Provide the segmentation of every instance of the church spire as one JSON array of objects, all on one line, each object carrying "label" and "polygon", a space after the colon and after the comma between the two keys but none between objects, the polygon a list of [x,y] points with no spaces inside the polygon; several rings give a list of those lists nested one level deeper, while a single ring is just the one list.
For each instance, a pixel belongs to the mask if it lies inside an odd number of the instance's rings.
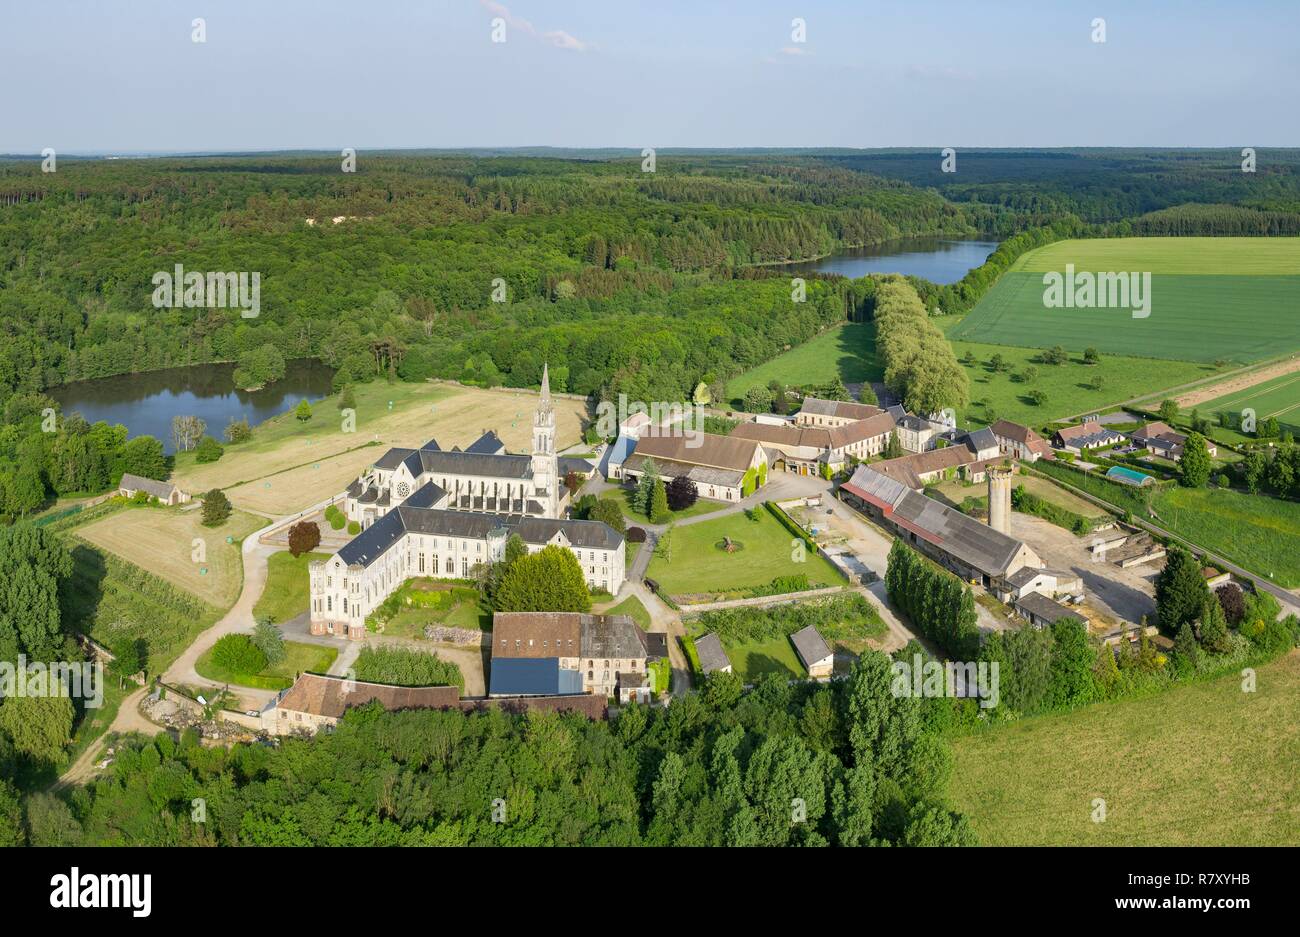
[{"label": "church spire", "polygon": [[540,407],[549,409],[552,405],[549,381],[549,370],[548,363],[544,363],[543,374],[541,379],[540,402]]}]

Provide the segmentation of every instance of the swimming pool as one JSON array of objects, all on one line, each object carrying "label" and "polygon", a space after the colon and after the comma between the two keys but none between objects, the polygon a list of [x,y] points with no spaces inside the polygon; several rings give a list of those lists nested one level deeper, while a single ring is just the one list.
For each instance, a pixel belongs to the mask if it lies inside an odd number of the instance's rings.
[{"label": "swimming pool", "polygon": [[1113,466],[1106,472],[1107,478],[1126,484],[1137,486],[1141,486],[1154,483],[1154,477],[1124,467]]}]

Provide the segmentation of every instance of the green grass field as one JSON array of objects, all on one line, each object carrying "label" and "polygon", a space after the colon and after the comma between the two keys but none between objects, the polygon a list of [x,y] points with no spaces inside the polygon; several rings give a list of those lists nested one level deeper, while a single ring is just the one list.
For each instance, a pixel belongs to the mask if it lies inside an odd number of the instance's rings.
[{"label": "green grass field", "polygon": [[[1131,238],[1123,239],[1062,241],[1025,254],[949,335],[955,340],[1014,346],[1047,347],[1059,344],[1075,352],[1091,346],[1105,352],[1171,360],[1252,362],[1300,347],[1300,318],[1285,312],[1300,305],[1300,238]],[[1152,272],[1151,311],[1147,318],[1134,318],[1128,309],[1048,309],[1044,304],[1043,272],[1062,271],[1070,263],[1079,271]]]},{"label": "green grass field", "polygon": [[[1257,422],[1273,416],[1278,420],[1281,431],[1300,435],[1300,372],[1285,374],[1198,405],[1201,415],[1210,418],[1214,426],[1211,434],[1230,442],[1254,438],[1252,434],[1244,434],[1217,426],[1217,416],[1221,411],[1240,419],[1243,409],[1249,408],[1255,411]],[[1185,411],[1183,417],[1189,416],[1191,411]]]},{"label": "green grass field", "polygon": [[311,561],[328,559],[331,554],[314,552],[294,557],[286,550],[269,556],[267,582],[253,610],[255,620],[268,617],[278,624],[282,624],[307,611],[309,583],[308,565]]},{"label": "green grass field", "polygon": [[[630,525],[640,526],[650,522],[646,516],[632,507],[630,500],[633,493],[632,489],[621,489],[600,495],[600,500],[610,500],[618,505],[624,517]],[[727,503],[700,498],[692,506],[679,511],[670,511],[673,520],[680,520],[684,518],[715,512],[725,507]],[[627,564],[631,564],[633,557],[629,546]]]},{"label": "green grass field", "polygon": [[764,386],[774,379],[786,385],[806,385],[827,383],[838,376],[847,384],[881,379],[882,368],[876,357],[874,322],[844,323],[729,381],[726,386],[726,396],[737,407],[745,393],[754,386]]},{"label": "green grass field", "polygon": [[[1293,730],[1300,685],[1300,651],[1258,669],[1257,692],[1243,693],[1239,675],[1176,688],[1151,698],[1095,705],[1070,713],[1030,718],[953,740],[955,764],[949,791],[955,804],[969,816],[983,845],[1300,845],[1300,736]],[[1106,820],[1098,824],[1092,821],[1094,797],[1106,800]]]},{"label": "green grass field", "polygon": [[[1034,427],[1061,417],[1100,410],[1159,388],[1171,388],[1209,377],[1222,370],[1212,364],[1142,358],[1103,353],[1097,365],[1085,365],[1077,352],[1066,365],[1048,365],[1037,361],[1041,349],[958,341],[951,342],[959,362],[968,352],[976,358],[972,365],[963,365],[969,378],[971,403],[961,415],[962,419],[981,426],[1002,418]],[[997,372],[988,364],[996,353],[1009,365],[1005,371]],[[1033,382],[1022,382],[1017,379],[1031,365],[1039,372]],[[1037,389],[1047,396],[1041,406],[1034,403],[1028,395]],[[942,320],[955,331],[962,320],[954,318]]]},{"label": "green grass field", "polygon": [[788,636],[775,639],[737,643],[724,642],[724,648],[733,665],[733,670],[745,683],[753,683],[764,674],[777,673],[790,678],[807,679],[807,672],[800,661]]},{"label": "green grass field", "polygon": [[[807,554],[803,563],[792,560],[792,535],[774,518],[761,509],[752,522],[743,512],[674,529],[671,564],[660,554],[651,559],[647,575],[658,582],[664,591],[673,595],[729,592],[767,584],[777,577],[806,573],[810,587],[842,585],[844,580],[830,563],[819,555]],[[727,535],[744,546],[730,554],[716,546]]]},{"label": "green grass field", "polygon": [[641,601],[635,596],[629,596],[627,599],[605,610],[602,614],[613,615],[629,615],[642,630],[649,630],[652,624],[650,614]]},{"label": "green grass field", "polygon": [[1254,495],[1232,490],[1171,487],[1156,495],[1154,505],[1160,524],[1191,542],[1221,555],[1243,567],[1288,589],[1300,587],[1300,504],[1262,494]]},{"label": "green grass field", "polygon": [[214,649],[210,649],[200,656],[195,664],[195,671],[207,679],[218,682],[263,689],[278,690],[290,687],[300,672],[308,671],[325,673],[339,655],[336,648],[318,645],[287,641],[284,644],[287,654],[279,664],[269,665],[257,674],[243,674],[229,671],[215,663],[212,659]]}]

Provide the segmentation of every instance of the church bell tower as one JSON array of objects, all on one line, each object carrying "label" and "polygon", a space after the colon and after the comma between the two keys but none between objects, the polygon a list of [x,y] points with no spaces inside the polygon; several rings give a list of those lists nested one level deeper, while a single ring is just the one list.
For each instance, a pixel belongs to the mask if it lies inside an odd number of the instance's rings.
[{"label": "church bell tower", "polygon": [[555,518],[559,516],[559,499],[558,457],[555,450],[555,414],[550,392],[548,364],[544,364],[540,399],[534,415],[532,464],[535,498],[542,504],[544,517]]}]

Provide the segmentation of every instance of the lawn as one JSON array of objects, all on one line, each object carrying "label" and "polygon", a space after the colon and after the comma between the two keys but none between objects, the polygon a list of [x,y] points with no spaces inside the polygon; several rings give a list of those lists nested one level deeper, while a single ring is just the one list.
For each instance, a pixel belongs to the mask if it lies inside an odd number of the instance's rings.
[{"label": "lawn", "polygon": [[651,627],[651,616],[641,601],[635,596],[631,596],[618,604],[605,610],[602,614],[611,615],[629,615],[643,631],[648,631]]},{"label": "lawn", "polygon": [[[1081,353],[1072,354],[1067,364],[1051,365],[1038,361],[1041,349],[953,340],[951,345],[959,361],[969,353],[974,356],[974,364],[963,365],[968,375],[971,403],[961,416],[974,425],[986,425],[1000,418],[1035,427],[1062,417],[1104,410],[1111,406],[1160,389],[1174,387],[1209,377],[1228,368],[1212,364],[1136,357],[1103,353],[1097,365],[1083,365]],[[939,323],[948,328],[951,340],[963,320],[945,316]],[[1000,355],[1007,364],[1006,370],[997,373],[989,363],[994,355]],[[1031,383],[1017,380],[1030,365],[1039,372]],[[1028,397],[1033,391],[1042,391],[1046,398],[1040,406]],[[1100,389],[1094,384],[1100,378]]]},{"label": "lawn", "polygon": [[738,376],[727,383],[725,393],[734,406],[739,407],[744,394],[753,386],[764,386],[774,379],[786,385],[802,386],[826,383],[838,377],[847,384],[881,379],[882,367],[876,358],[875,345],[875,327],[873,322],[842,324]]},{"label": "lawn", "polygon": [[474,586],[423,577],[408,580],[367,619],[367,627],[376,632],[392,636],[412,638],[424,638],[426,626],[436,626],[473,630],[490,631],[492,627],[492,613],[481,606],[479,592]]},{"label": "lawn", "polygon": [[[760,509],[752,521],[742,512],[677,528],[673,532],[671,563],[658,553],[651,559],[647,575],[659,583],[663,591],[673,595],[722,593],[766,585],[778,577],[806,574],[810,588],[843,584],[843,579],[831,564],[819,555],[806,553],[803,562],[797,562],[794,556],[793,537],[774,517]],[[726,536],[742,546],[730,554],[717,546]]]},{"label": "lawn", "polygon": [[199,657],[195,664],[195,670],[199,675],[216,682],[263,689],[278,690],[290,687],[300,672],[309,671],[325,674],[338,655],[337,649],[320,645],[286,641],[284,645],[287,653],[285,659],[278,664],[270,665],[256,674],[242,674],[228,671],[215,663],[212,658],[215,648],[211,648]]},{"label": "lawn", "polygon": [[[289,411],[256,426],[250,442],[226,447],[224,456],[215,463],[196,464],[193,453],[178,453],[172,481],[189,492],[201,492],[216,487],[226,490],[235,505],[272,514],[289,514],[336,494],[392,446],[418,447],[433,437],[445,448],[474,442],[485,428],[495,429],[512,453],[531,450],[531,421],[538,394],[520,389],[489,391],[452,385],[373,382],[355,386],[356,410],[355,432],[344,432],[335,396],[316,403],[313,419],[299,422]],[[579,443],[587,406],[583,401],[555,398],[558,450]],[[212,427],[213,435],[220,435],[220,428]]]},{"label": "lawn", "polygon": [[[1278,313],[1300,306],[1300,238],[1131,238],[1127,239],[1063,241],[1025,254],[950,334],[952,339],[1012,346],[1048,347],[1058,345],[1077,352],[1092,345],[1102,352],[1172,360],[1209,362],[1220,360],[1248,363],[1300,347],[1300,317]],[[1150,316],[1135,319],[1128,309],[1047,308],[1044,304],[1044,271],[1063,271],[1067,263],[1079,270],[1152,273]]]},{"label": "lawn", "polygon": [[201,507],[190,510],[152,506],[130,506],[76,528],[77,536],[163,578],[222,610],[230,608],[239,596],[243,579],[241,543],[247,535],[265,526],[265,519],[236,510],[220,527],[211,528],[201,525]]},{"label": "lawn", "polygon": [[761,676],[768,673],[776,673],[795,679],[807,679],[807,672],[800,661],[788,636],[761,641],[753,641],[733,644],[724,642],[724,649],[733,665],[733,671],[746,683],[753,683]]},{"label": "lawn", "polygon": [[[621,489],[601,494],[600,499],[614,501],[619,507],[629,524],[640,526],[649,523],[648,517],[633,508],[630,502],[633,493],[633,489],[621,488]],[[679,511],[671,511],[672,519],[677,520],[712,513],[726,507],[728,503],[699,498],[692,506]],[[632,561],[632,554],[627,557],[628,566]]]},{"label": "lawn", "polygon": [[1276,498],[1264,494],[1252,495],[1238,491],[1213,488],[1197,489],[1170,487],[1156,495],[1154,505],[1160,524],[1182,537],[1286,588],[1300,587],[1300,503]]},{"label": "lawn", "polygon": [[[1064,714],[1034,717],[955,739],[950,797],[969,817],[983,845],[1300,845],[1300,736],[1294,730],[1296,699],[1300,692],[1300,651],[1258,669],[1257,692],[1243,693],[1239,675],[1179,687],[1150,698],[1101,704]],[[1092,823],[1094,797],[1106,800],[1106,822]]]},{"label": "lawn", "polygon": [[309,609],[309,582],[308,563],[326,559],[332,554],[317,552],[305,553],[295,558],[288,550],[272,554],[269,558],[267,580],[265,587],[253,610],[255,620],[267,617],[281,625]]}]

